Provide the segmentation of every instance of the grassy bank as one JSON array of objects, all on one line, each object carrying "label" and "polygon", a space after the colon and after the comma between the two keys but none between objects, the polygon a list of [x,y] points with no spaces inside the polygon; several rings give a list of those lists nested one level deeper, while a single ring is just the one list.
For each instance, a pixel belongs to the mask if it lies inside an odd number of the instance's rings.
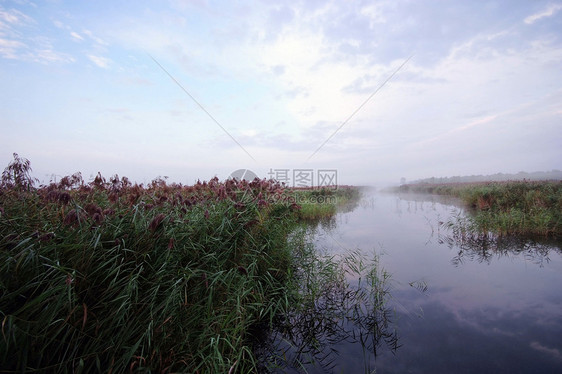
[{"label": "grassy bank", "polygon": [[479,231],[491,231],[500,235],[527,235],[553,237],[558,238],[562,237],[562,181],[512,181],[510,182],[496,182],[465,184],[444,184],[440,185],[430,184],[404,185],[399,187],[398,192],[430,193],[457,197],[473,210],[474,214],[469,223]]},{"label": "grassy bank", "polygon": [[[29,161],[17,157],[4,172],[0,189],[0,317],[2,324],[0,343],[0,371],[87,372],[252,372],[258,367],[254,346],[264,325],[270,329],[311,299],[300,292],[309,275],[302,272],[304,260],[295,253],[302,253],[304,236],[294,234],[302,209],[290,200],[282,187],[271,181],[220,181],[199,182],[193,186],[171,185],[157,179],[147,186],[132,184],[125,178],[112,177],[108,181],[100,175],[86,184],[79,174],[62,178],[59,182],[35,188]],[[340,282],[336,288],[333,283],[316,284],[314,288],[321,296],[323,289],[341,289],[343,294],[349,294],[335,275],[341,269],[332,265],[332,275]],[[307,251],[308,259],[315,253]]]},{"label": "grassy bank", "polygon": [[335,215],[338,209],[350,204],[355,203],[360,199],[361,193],[360,188],[349,186],[340,186],[336,189],[325,188],[317,189],[292,189],[288,192],[291,200],[295,201],[300,207],[298,216],[301,220],[310,221],[326,218]]}]

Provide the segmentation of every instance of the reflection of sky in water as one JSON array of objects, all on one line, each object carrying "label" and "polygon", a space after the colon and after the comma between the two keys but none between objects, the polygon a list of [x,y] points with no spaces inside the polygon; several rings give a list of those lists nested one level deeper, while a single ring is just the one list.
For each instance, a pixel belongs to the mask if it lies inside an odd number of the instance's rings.
[{"label": "reflection of sky in water", "polygon": [[[547,261],[542,258],[542,265],[528,253],[493,255],[488,262],[466,256],[461,264],[454,264],[453,260],[458,254],[458,248],[438,243],[438,220],[446,220],[459,208],[434,201],[415,201],[413,197],[401,198],[394,195],[377,194],[368,197],[352,212],[340,213],[331,228],[318,228],[316,245],[320,251],[331,253],[360,248],[364,251],[382,253],[381,264],[392,275],[393,286],[392,296],[397,312],[397,324],[401,347],[394,355],[387,351],[377,357],[375,367],[382,372],[402,373],[445,372],[483,372],[536,373],[562,372],[562,258],[559,248],[550,250]],[[335,371],[352,372],[363,368],[361,347],[344,345],[337,347],[343,359]],[[423,294],[408,284],[417,281],[427,282],[428,290]]]}]

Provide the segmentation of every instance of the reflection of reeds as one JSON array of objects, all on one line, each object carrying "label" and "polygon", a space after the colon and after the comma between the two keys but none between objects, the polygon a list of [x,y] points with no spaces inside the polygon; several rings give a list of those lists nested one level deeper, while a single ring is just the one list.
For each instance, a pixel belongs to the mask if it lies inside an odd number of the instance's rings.
[{"label": "reflection of reeds", "polygon": [[494,258],[509,257],[522,255],[530,262],[536,263],[540,266],[549,261],[548,255],[551,250],[562,250],[553,243],[539,242],[532,238],[501,234],[483,230],[482,223],[477,222],[474,217],[457,214],[452,217],[448,222],[439,222],[439,243],[446,244],[451,248],[455,248],[459,251],[452,261],[454,265],[462,265],[466,260],[490,263]]},{"label": "reflection of reeds", "polygon": [[[389,307],[390,293],[390,275],[381,267],[376,254],[370,261],[358,251],[352,251],[340,256],[318,256],[312,244],[302,239],[306,236],[301,232],[300,240],[302,241],[293,280],[300,290],[296,300],[275,324],[267,339],[268,343],[262,349],[261,354],[271,366],[285,368],[295,368],[304,370],[311,366],[320,366],[325,370],[333,369],[338,359],[337,349],[339,344],[360,344],[366,357],[364,362],[367,367],[371,359],[383,345],[394,351],[398,348],[398,335],[392,322],[393,310]],[[371,371],[366,367],[366,373]]]}]

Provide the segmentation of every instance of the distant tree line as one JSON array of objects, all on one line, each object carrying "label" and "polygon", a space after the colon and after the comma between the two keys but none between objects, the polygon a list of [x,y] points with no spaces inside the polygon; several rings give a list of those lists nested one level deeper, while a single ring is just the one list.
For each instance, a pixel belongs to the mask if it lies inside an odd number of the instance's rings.
[{"label": "distant tree line", "polygon": [[[485,182],[490,181],[530,180],[534,181],[543,180],[562,180],[562,171],[554,169],[549,171],[525,172],[521,171],[515,174],[510,174],[498,173],[490,175],[453,176],[451,177],[434,177],[410,181],[409,184],[416,184],[421,183],[432,184],[455,183]],[[405,184],[405,180],[401,180],[401,184]]]}]

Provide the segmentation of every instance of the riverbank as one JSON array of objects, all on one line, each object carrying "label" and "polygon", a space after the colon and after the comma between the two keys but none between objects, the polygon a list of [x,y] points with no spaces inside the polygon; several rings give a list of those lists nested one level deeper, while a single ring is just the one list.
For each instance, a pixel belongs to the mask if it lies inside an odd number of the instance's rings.
[{"label": "riverbank", "polygon": [[361,188],[352,186],[339,186],[336,188],[323,188],[291,189],[289,191],[290,200],[297,202],[300,207],[298,214],[299,220],[310,221],[319,220],[329,218],[335,215],[337,211],[351,204],[357,203],[361,197]]},{"label": "riverbank", "polygon": [[471,229],[486,232],[490,231],[500,235],[538,236],[560,238],[562,237],[562,181],[509,181],[507,182],[490,182],[447,184],[417,184],[403,185],[394,189],[394,192],[405,193],[413,192],[434,194],[457,197],[474,213],[466,223]]},{"label": "riverbank", "polygon": [[[273,181],[255,180],[251,182],[213,179],[190,186],[171,184],[159,179],[146,186],[133,184],[126,178],[98,176],[87,184],[78,173],[46,186],[35,187],[29,162],[14,155],[16,160],[4,171],[0,188],[0,260],[2,336],[0,340],[0,368],[4,371],[48,370],[53,372],[128,371],[187,372],[251,372],[263,364],[256,361],[254,345],[264,331],[298,311],[307,310],[311,294],[303,294],[303,279],[312,279],[303,264],[324,264],[321,279],[306,286],[314,296],[340,289],[347,294],[340,264],[331,259],[315,259],[316,254],[306,242],[305,230],[298,230],[299,221],[307,219],[303,207],[292,200],[293,192]],[[318,200],[327,196],[351,196],[352,192],[312,191],[301,192],[317,206],[333,205],[330,201]],[[334,213],[335,209],[319,208],[318,217]]]}]

